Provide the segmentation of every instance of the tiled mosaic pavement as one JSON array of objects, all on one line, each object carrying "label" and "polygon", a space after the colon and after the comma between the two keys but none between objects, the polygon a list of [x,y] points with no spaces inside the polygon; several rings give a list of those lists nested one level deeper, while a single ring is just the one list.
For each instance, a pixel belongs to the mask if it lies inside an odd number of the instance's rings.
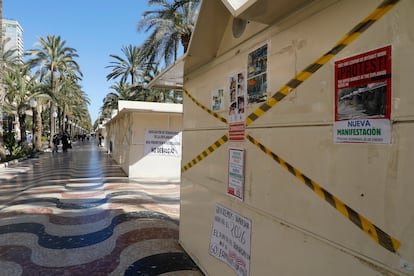
[{"label": "tiled mosaic pavement", "polygon": [[193,262],[180,246],[178,240],[179,198],[179,185],[174,183],[146,183],[129,180],[118,166],[101,150],[92,142],[79,142],[68,152],[44,153],[34,158],[6,167],[0,168],[0,275],[60,275],[175,275],[202,275]]}]

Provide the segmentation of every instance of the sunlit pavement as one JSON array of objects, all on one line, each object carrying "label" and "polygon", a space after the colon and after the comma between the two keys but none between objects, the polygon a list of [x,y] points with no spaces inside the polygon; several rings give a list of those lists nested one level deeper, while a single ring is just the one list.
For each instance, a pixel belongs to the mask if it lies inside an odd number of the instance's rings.
[{"label": "sunlit pavement", "polygon": [[119,167],[109,157],[103,149],[97,147],[94,141],[77,142],[69,152],[45,153],[33,158],[5,167],[0,167],[0,275],[134,275],[203,275],[179,245],[178,240],[179,200],[179,185],[175,183],[146,183],[129,180]]}]

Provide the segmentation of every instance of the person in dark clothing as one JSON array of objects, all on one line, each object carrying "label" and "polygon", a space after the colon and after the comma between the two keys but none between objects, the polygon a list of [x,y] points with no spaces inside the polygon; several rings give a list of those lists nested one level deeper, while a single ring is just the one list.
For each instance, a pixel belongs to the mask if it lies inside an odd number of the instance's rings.
[{"label": "person in dark clothing", "polygon": [[98,138],[99,144],[98,142],[98,147],[103,147],[103,146],[102,142],[104,138],[102,134],[100,132]]},{"label": "person in dark clothing", "polygon": [[63,152],[67,152],[67,149],[72,147],[71,146],[71,145],[69,137],[67,133],[64,133],[62,136],[62,148]]},{"label": "person in dark clothing", "polygon": [[58,146],[60,141],[58,133],[57,135],[56,133],[53,137],[53,147],[52,152],[58,152]]}]

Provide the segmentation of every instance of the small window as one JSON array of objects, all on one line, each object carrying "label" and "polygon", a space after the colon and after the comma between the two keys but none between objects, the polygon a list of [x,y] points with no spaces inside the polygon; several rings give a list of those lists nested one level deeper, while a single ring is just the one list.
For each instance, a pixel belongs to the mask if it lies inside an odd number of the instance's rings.
[{"label": "small window", "polygon": [[225,0],[225,2],[228,2],[233,9],[234,10],[236,11],[241,7],[249,1],[247,0]]},{"label": "small window", "polygon": [[236,17],[253,4],[258,0],[222,0],[222,1],[230,12],[231,12],[234,17]]}]

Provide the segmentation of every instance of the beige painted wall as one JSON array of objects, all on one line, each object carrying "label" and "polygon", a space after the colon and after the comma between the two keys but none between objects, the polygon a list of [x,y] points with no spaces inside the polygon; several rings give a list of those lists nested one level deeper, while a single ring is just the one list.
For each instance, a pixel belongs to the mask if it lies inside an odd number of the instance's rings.
[{"label": "beige painted wall", "polygon": [[105,125],[106,135],[104,139],[104,143],[105,147],[109,152],[110,148],[110,142],[112,142],[112,150],[111,155],[114,160],[120,165],[124,172],[128,175],[130,174],[130,170],[129,155],[130,151],[131,131],[132,119],[131,121],[132,116],[131,113],[122,113],[117,116],[111,120]]},{"label": "beige painted wall", "polygon": [[[396,7],[292,93],[249,127],[247,132],[344,202],[389,234],[401,241],[402,245],[397,254],[387,251],[323,200],[248,141],[239,143],[228,142],[192,168],[182,174],[180,230],[180,241],[183,246],[208,275],[235,275],[228,266],[209,255],[208,250],[216,202],[252,219],[252,230],[250,275],[379,275],[385,271],[406,275],[414,275],[414,271],[402,268],[401,262],[410,265],[414,264],[414,201],[412,197],[414,190],[412,165],[414,161],[414,94],[412,90],[414,35],[414,1],[401,1]],[[185,88],[202,104],[210,107],[212,90],[226,87],[229,75],[245,68],[249,51],[268,42],[268,96],[272,95],[296,74],[335,45],[337,41],[373,10],[381,1],[340,0],[314,14],[306,14],[305,10],[298,13],[296,18],[289,18],[262,31],[263,25],[257,25],[257,34],[242,44],[232,43],[229,23],[217,59],[185,76]],[[377,48],[392,44],[392,145],[348,144],[333,144],[334,96],[334,61]],[[228,130],[227,126],[205,112],[185,96],[184,100],[183,167]],[[227,153],[230,145],[246,149],[246,168],[245,201],[241,202],[226,195],[227,179]],[[253,111],[257,104],[247,108],[247,114]],[[228,109],[219,114],[227,118]],[[301,16],[306,19],[297,22]]]},{"label": "beige painted wall", "polygon": [[113,145],[112,157],[122,168],[126,172],[130,178],[155,181],[174,181],[176,182],[180,180],[180,168],[181,158],[176,157],[154,156],[144,155],[145,129],[169,130],[180,131],[182,127],[182,114],[167,113],[133,112],[126,112],[120,114],[109,122],[106,126],[107,138],[105,142],[108,150],[109,148],[109,142],[112,141]]},{"label": "beige painted wall", "polygon": [[182,114],[173,115],[167,114],[134,114],[132,130],[133,128],[130,151],[130,177],[133,178],[154,179],[166,181],[180,181],[180,170],[181,158],[173,157],[147,156],[144,155],[145,130],[150,129],[169,130],[180,131],[182,127]]}]

